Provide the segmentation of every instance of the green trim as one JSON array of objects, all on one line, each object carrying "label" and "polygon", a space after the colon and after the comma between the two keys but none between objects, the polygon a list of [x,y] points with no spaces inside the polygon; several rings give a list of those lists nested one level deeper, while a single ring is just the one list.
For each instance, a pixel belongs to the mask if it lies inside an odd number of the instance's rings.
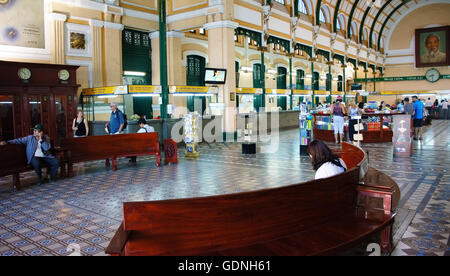
[{"label": "green trim", "polygon": [[235,35],[240,35],[249,37],[257,43],[257,46],[262,46],[261,37],[261,33],[260,33],[239,27],[235,30]]},{"label": "green trim", "polygon": [[303,44],[297,43],[294,48],[294,50],[301,50],[306,52],[309,56],[310,57],[312,57],[312,48],[313,47],[309,46]]},{"label": "green trim", "polygon": [[227,139],[227,135],[228,133],[231,137],[231,133],[233,136],[234,141],[237,141],[237,131],[232,133],[231,132],[223,132],[222,138],[224,139],[221,141],[226,142],[227,142],[226,137]]},{"label": "green trim", "polygon": [[316,55],[320,55],[324,56],[327,60],[329,63],[330,59],[330,52],[320,49],[317,49],[316,51]]},{"label": "green trim", "polygon": [[[406,81],[415,81],[426,80],[426,77],[424,76],[405,76],[401,77],[392,77],[372,78],[367,79],[371,81],[373,81],[374,80],[378,82],[387,82]],[[438,79],[450,79],[450,74],[448,75],[440,75],[440,78]],[[355,82],[359,83],[364,82],[365,82],[365,79],[360,79],[355,79]]]},{"label": "green trim", "polygon": [[373,32],[375,28],[375,26],[380,15],[383,11],[392,1],[393,0],[388,0],[379,10],[375,18],[374,18],[372,26],[370,31],[369,38],[369,47],[372,48],[372,38]]},{"label": "green trim", "polygon": [[167,110],[167,106],[169,102],[168,76],[167,67],[167,40],[166,36],[167,32],[166,25],[166,0],[159,0],[159,42],[160,49],[159,47],[160,53],[160,78],[162,89],[162,96],[161,115],[161,119],[167,119],[168,117]]},{"label": "green trim", "polygon": [[290,41],[276,37],[272,36],[269,36],[268,41],[267,39],[267,44],[277,44],[285,48],[288,53],[290,52]]},{"label": "green trim", "polygon": [[348,62],[354,65],[355,68],[359,67],[357,66],[357,62],[356,59],[350,58],[348,58],[347,61]]},{"label": "green trim", "polygon": [[345,61],[345,57],[341,55],[337,54],[334,54],[333,57],[333,59],[339,60],[341,63],[345,65],[346,64]]},{"label": "green trim", "polygon": [[[363,29],[366,18],[371,8],[369,7],[368,7],[365,12],[361,21],[359,36],[359,43],[361,44],[363,41]],[[369,40],[370,42],[370,37],[368,38]]]},{"label": "green trim", "polygon": [[378,44],[378,51],[380,51],[381,50],[380,45],[381,40],[384,29],[389,20],[395,12],[405,4],[411,1],[409,0],[404,0],[401,4],[394,9],[393,10],[387,17],[381,28],[379,33]]},{"label": "green trim", "polygon": [[341,2],[341,0],[338,0],[337,4],[336,5],[334,16],[333,23],[333,32],[336,33],[337,31],[337,26],[336,22],[337,24],[338,13],[340,8]]},{"label": "green trim", "polygon": [[321,0],[317,0],[316,11],[316,25],[320,25],[321,24],[320,21],[320,14]]},{"label": "green trim", "polygon": [[353,5],[352,9],[349,16],[347,28],[347,37],[350,38],[351,38],[350,33],[351,33],[351,29],[353,17],[355,10],[359,2],[359,0],[356,0],[354,4]]}]

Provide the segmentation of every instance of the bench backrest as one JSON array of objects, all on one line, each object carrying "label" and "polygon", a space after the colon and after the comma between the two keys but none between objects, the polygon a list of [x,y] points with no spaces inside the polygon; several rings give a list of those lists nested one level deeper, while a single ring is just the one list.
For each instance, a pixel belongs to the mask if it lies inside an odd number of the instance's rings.
[{"label": "bench backrest", "polygon": [[62,148],[70,149],[71,153],[71,159],[74,161],[81,160],[98,159],[107,158],[113,156],[121,156],[129,154],[138,154],[151,151],[159,151],[159,147],[158,132],[153,133],[131,134],[94,136],[64,139],[61,144]]},{"label": "bench backrest", "polygon": [[[186,243],[173,245],[177,250],[181,247],[224,249],[253,243],[258,241],[276,238],[309,228],[345,212],[354,212],[356,204],[356,186],[359,180],[359,172],[358,167],[329,179],[322,179],[284,187],[234,194],[200,198],[182,199],[148,202],[136,202],[124,203],[123,209],[124,213],[123,227],[125,231],[136,230],[147,230],[158,239],[175,235],[183,237],[188,237]],[[164,250],[170,250],[169,244]]]},{"label": "bench backrest", "polygon": [[26,154],[26,146],[22,145],[11,145],[9,144],[4,146],[0,146],[0,175],[8,175],[12,172],[16,171],[18,169],[26,168],[28,165]]}]

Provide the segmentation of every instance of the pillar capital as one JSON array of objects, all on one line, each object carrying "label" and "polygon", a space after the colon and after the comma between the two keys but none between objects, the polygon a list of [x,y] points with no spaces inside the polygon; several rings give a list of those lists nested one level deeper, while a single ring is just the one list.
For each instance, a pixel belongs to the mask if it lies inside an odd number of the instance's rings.
[{"label": "pillar capital", "polygon": [[55,13],[51,13],[48,15],[50,19],[57,21],[61,21],[65,22],[67,20],[67,16],[65,14]]},{"label": "pillar capital", "polygon": [[101,28],[105,26],[104,25],[105,22],[98,20],[90,19],[89,21],[89,25],[93,27],[97,27]]},{"label": "pillar capital", "polygon": [[110,22],[104,22],[104,27],[109,29],[113,29],[122,31],[124,29],[124,25],[122,24]]},{"label": "pillar capital", "polygon": [[207,30],[221,28],[228,28],[237,29],[239,26],[239,24],[235,22],[231,21],[220,21],[216,22],[207,23],[204,25],[204,29]]}]

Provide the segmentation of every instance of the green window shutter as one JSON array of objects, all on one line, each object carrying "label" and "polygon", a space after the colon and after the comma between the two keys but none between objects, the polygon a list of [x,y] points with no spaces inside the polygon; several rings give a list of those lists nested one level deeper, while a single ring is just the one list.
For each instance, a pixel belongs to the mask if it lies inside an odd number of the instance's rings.
[{"label": "green window shutter", "polygon": [[[285,89],[287,88],[286,84],[287,76],[287,69],[283,67],[278,67],[277,70],[277,89]],[[282,110],[286,110],[287,108],[287,98],[284,96],[278,96],[277,99],[277,105],[279,108],[280,106]]]},{"label": "green window shutter", "polygon": [[318,72],[315,72],[313,73],[314,77],[313,90],[319,90],[319,86],[320,76]]},{"label": "green window shutter", "polygon": [[253,67],[253,88],[262,88],[261,77],[261,64],[254,64]]},{"label": "green window shutter", "polygon": [[338,91],[343,91],[343,78],[342,76],[338,76]]},{"label": "green window shutter", "polygon": [[303,90],[304,90],[304,81],[305,73],[304,71],[299,69],[298,71],[297,69],[296,84],[296,89]]}]

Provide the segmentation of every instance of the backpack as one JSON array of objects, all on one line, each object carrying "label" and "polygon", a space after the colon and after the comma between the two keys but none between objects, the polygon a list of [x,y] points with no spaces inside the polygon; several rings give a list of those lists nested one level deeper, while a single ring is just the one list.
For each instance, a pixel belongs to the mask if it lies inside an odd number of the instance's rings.
[{"label": "backpack", "polygon": [[128,124],[127,115],[123,113],[124,123],[123,130],[125,130],[126,129]]},{"label": "backpack", "polygon": [[127,128],[128,124],[127,115],[122,112],[122,111],[118,109],[118,112],[122,113],[124,121],[124,125],[122,130],[125,130]]}]

